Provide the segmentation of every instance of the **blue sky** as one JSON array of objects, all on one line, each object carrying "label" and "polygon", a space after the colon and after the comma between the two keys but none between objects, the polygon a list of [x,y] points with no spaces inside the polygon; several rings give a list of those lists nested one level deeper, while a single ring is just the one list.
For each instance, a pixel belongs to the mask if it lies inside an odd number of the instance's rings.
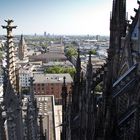
[{"label": "blue sky", "polygon": [[[39,34],[43,34],[45,30],[47,33],[54,34],[89,34],[94,35],[98,34],[103,35],[109,35],[109,24],[110,12],[112,8],[112,0],[0,0],[0,25],[5,25],[4,20],[5,19],[12,19],[16,22],[13,23],[18,26],[16,30],[15,29],[14,34],[32,34],[36,33]],[[136,0],[127,0],[127,10],[132,16],[133,14],[133,7],[137,8],[138,7],[137,2]],[[6,32],[1,28],[0,30],[0,34],[5,34]]]}]

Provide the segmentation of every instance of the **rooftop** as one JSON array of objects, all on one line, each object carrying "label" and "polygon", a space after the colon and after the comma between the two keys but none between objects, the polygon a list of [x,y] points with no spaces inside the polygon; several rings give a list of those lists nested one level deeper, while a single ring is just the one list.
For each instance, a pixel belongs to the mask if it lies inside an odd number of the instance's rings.
[{"label": "rooftop", "polygon": [[52,66],[60,65],[63,66],[69,66],[73,67],[73,65],[70,61],[66,60],[67,61],[61,61],[59,62],[55,61],[51,61],[47,63],[42,64],[45,66],[49,66],[47,67]]},{"label": "rooftop", "polygon": [[71,78],[70,74],[66,73],[64,74],[34,74],[34,81],[35,79],[34,83],[63,83],[63,78],[66,77],[66,83],[72,83],[73,81],[72,76]]},{"label": "rooftop", "polygon": [[29,55],[30,59],[34,59],[39,60],[37,59],[42,60],[42,59],[49,60],[50,61],[55,59],[58,60],[60,59],[61,61],[61,59],[66,60],[66,55],[65,57],[64,53],[61,53],[49,52],[50,53],[46,52],[48,53],[38,55],[30,56]]},{"label": "rooftop", "polygon": [[[37,102],[38,112],[39,110],[38,114],[42,116],[43,122],[43,130],[45,134],[45,130],[48,130],[46,131],[47,133],[47,139],[51,140],[55,140],[56,139],[55,136],[56,138],[55,133],[55,120],[54,116],[55,118],[54,113],[54,96],[50,95],[35,95],[36,100],[37,98]],[[23,100],[23,106],[25,110],[27,107],[28,96],[25,96]]]},{"label": "rooftop", "polygon": [[41,95],[37,95],[35,96],[37,100],[37,105],[39,109],[39,115],[42,115],[43,119],[43,129],[45,133],[45,129],[48,130],[47,133],[48,138],[47,139],[51,140],[55,140],[55,123],[54,118],[55,120],[54,115],[54,98],[53,96]]}]

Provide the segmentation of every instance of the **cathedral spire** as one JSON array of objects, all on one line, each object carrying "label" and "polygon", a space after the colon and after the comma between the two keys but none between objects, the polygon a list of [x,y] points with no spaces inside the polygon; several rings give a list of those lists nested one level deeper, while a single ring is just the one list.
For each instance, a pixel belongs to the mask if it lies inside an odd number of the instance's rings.
[{"label": "cathedral spire", "polygon": [[126,0],[113,0],[112,13],[110,21],[110,45],[108,57],[108,58],[113,60],[110,60],[114,62],[112,64],[113,70],[113,74],[112,72],[113,76],[113,81],[115,81],[117,79],[119,71],[120,66],[119,65],[120,59],[121,43],[121,38],[125,36],[126,34],[126,28],[127,24],[126,19]]},{"label": "cathedral spire", "polygon": [[113,102],[112,101],[112,93],[113,91],[112,86],[115,80],[116,81],[118,79],[120,67],[121,49],[121,40],[126,34],[126,24],[127,26],[126,17],[126,0],[113,0],[112,13],[112,14],[110,22],[110,46],[108,52],[107,70],[106,79],[107,79],[105,83],[104,90],[104,108],[105,108],[104,112],[105,118],[104,133],[105,140],[111,140],[115,138],[111,137],[111,133],[113,132],[113,128],[111,128],[112,124],[115,123],[115,119],[113,120],[111,120],[111,115],[116,112],[114,110],[112,111]]},{"label": "cathedral spire", "polygon": [[66,120],[67,116],[66,116],[67,102],[67,94],[68,96],[67,92],[66,81],[66,77],[64,77],[63,80],[64,80],[62,88],[62,95],[61,93],[62,97],[62,125],[63,123],[62,127],[62,131],[61,138],[62,140],[66,140],[66,122],[67,124]]},{"label": "cathedral spire", "polygon": [[115,24],[116,24],[120,30],[120,34],[121,36],[125,36],[126,32],[126,0],[113,0],[112,13],[112,15],[111,19],[114,25]]},{"label": "cathedral spire", "polygon": [[72,136],[71,139],[78,139],[79,135],[79,130],[75,129],[72,128],[74,125],[75,127],[75,118],[77,118],[80,110],[80,104],[81,88],[81,66],[80,51],[78,47],[78,51],[77,49],[78,53],[76,67],[76,73],[74,77],[74,83],[72,91],[72,103],[71,116],[72,114],[71,119],[72,123],[73,122],[71,126],[71,135]]},{"label": "cathedral spire", "polygon": [[87,94],[90,99],[91,86],[92,78],[92,69],[91,56],[91,50],[89,53],[89,58],[87,66],[86,75],[86,96]]},{"label": "cathedral spire", "polygon": [[3,110],[1,106],[1,103],[0,105],[0,140],[5,140],[6,138],[4,124],[4,119],[2,115]]},{"label": "cathedral spire", "polygon": [[75,112],[78,112],[79,108],[78,104],[79,102],[80,91],[81,81],[81,66],[80,51],[78,47],[78,51],[77,49],[78,53],[76,65],[76,73],[74,77],[74,84],[73,89],[72,100],[74,107]]},{"label": "cathedral spire", "polygon": [[81,63],[80,54],[80,50],[79,47],[77,51],[78,53],[76,65],[76,73],[75,77],[76,75],[75,80],[80,82],[80,78],[81,68]]},{"label": "cathedral spire", "polygon": [[23,136],[22,121],[21,101],[19,97],[16,93],[17,93],[17,85],[16,74],[15,61],[14,46],[13,39],[12,30],[16,28],[17,27],[12,25],[13,21],[14,20],[6,20],[4,21],[8,24],[6,26],[2,26],[3,28],[7,30],[7,35],[5,36],[7,39],[6,46],[5,44],[6,56],[6,63],[3,67],[4,73],[4,80],[3,85],[4,83],[4,90],[3,88],[4,94],[3,99],[3,103],[6,114],[6,118],[5,118],[7,122],[6,126],[7,128],[7,136],[11,139],[17,140],[18,139],[23,140]]},{"label": "cathedral spire", "polygon": [[34,102],[35,98],[34,96],[33,85],[34,80],[33,77],[30,77],[30,97],[32,102]]},{"label": "cathedral spire", "polygon": [[[16,77],[15,62],[15,57],[13,43],[13,39],[12,30],[16,28],[18,26],[14,26],[12,25],[13,21],[14,20],[6,20],[4,21],[8,24],[6,26],[2,26],[2,28],[7,30],[7,35],[5,37],[7,38],[6,47],[6,65],[7,75],[9,79],[10,83],[11,84],[13,89],[16,90]],[[8,86],[6,85],[5,85],[6,87]]]},{"label": "cathedral spire", "polygon": [[92,72],[92,68],[91,55],[91,50],[89,53],[89,58],[87,66],[87,78],[90,77],[91,77]]}]

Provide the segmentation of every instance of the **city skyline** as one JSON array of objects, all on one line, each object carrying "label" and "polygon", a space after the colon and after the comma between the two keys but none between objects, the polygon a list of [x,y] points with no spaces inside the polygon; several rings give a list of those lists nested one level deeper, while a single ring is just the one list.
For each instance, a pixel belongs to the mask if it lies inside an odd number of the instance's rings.
[{"label": "city skyline", "polygon": [[[104,35],[109,35],[109,27],[110,11],[112,11],[112,0],[103,0],[105,1],[97,0],[76,0],[78,1],[70,0],[59,0],[61,1],[55,0],[42,0],[41,2],[38,0],[33,0],[27,1],[29,0],[20,1],[16,0],[12,1],[5,0],[1,0],[0,11],[0,25],[4,25],[4,20],[7,19],[12,19],[16,22],[13,23],[18,26],[16,30],[15,29],[14,34],[42,34],[42,36],[44,32],[52,34],[56,34],[63,35],[65,34],[70,35],[97,35],[95,34]],[[133,17],[134,15],[133,9],[138,8],[137,1],[133,1],[133,2],[129,0],[128,2],[127,0],[127,11],[129,14],[129,18],[131,14]],[[1,27],[0,31],[0,35],[6,33],[4,32]]]}]

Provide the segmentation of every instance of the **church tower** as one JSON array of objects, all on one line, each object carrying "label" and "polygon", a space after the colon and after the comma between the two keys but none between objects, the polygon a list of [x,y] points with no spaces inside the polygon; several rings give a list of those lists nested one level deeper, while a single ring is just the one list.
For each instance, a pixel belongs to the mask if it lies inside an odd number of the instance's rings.
[{"label": "church tower", "polygon": [[27,46],[23,35],[21,35],[20,42],[19,41],[19,46],[18,55],[20,60],[22,60],[26,57],[27,53],[26,55],[27,51]]}]

